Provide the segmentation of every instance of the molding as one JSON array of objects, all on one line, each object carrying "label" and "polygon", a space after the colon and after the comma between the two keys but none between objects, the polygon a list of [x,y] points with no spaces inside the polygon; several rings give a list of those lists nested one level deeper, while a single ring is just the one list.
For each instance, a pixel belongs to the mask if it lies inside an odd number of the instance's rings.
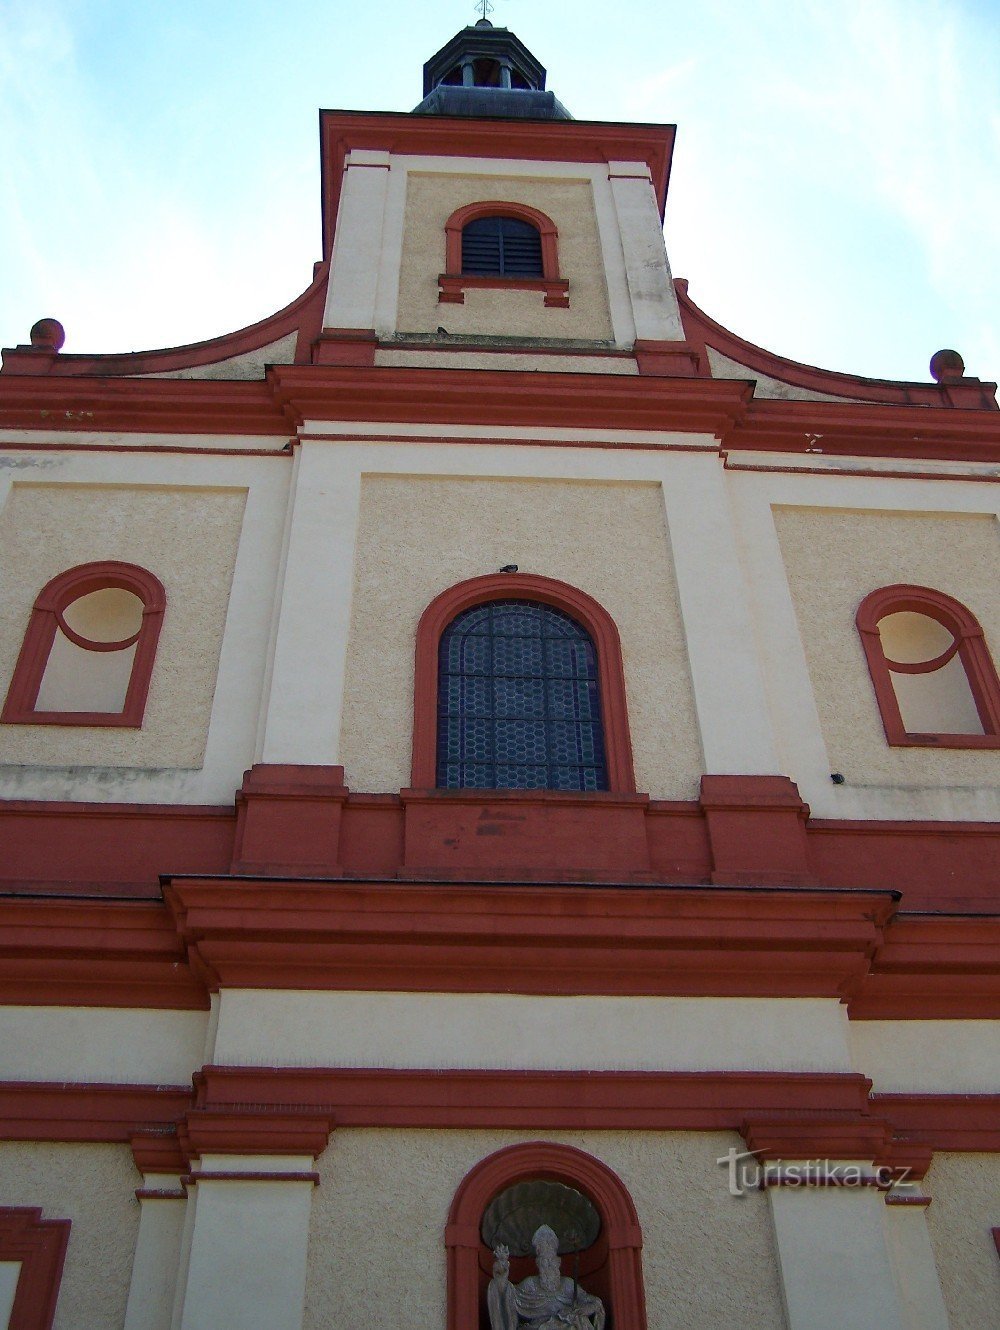
[{"label": "molding", "polygon": [[206,1066],[196,1079],[199,1105],[232,1109],[231,1105],[276,1105],[283,1114],[327,1112],[336,1126],[451,1129],[493,1128],[515,1130],[739,1130],[749,1114],[795,1115],[810,1120],[828,1117],[853,1122],[865,1113],[871,1082],[858,1073],[554,1071],[321,1069]]},{"label": "molding", "polygon": [[1000,1094],[967,1095],[955,1094],[937,1095],[909,1093],[876,1093],[871,1096],[872,1109],[892,1122],[894,1129],[915,1145],[927,1147],[935,1151],[1000,1153]]},{"label": "molding", "polygon": [[[264,1100],[259,1109],[246,1101],[237,1100],[217,1107],[198,1107],[187,1113],[179,1133],[181,1144],[188,1158],[199,1158],[205,1154],[264,1155],[309,1155],[315,1159],[326,1149],[332,1127],[331,1114],[305,1113],[300,1107],[297,1112]],[[195,1076],[195,1089],[199,1105],[203,1098],[203,1084],[208,1068]]]},{"label": "molding", "polygon": [[204,1182],[233,1182],[272,1183],[305,1182],[315,1186],[320,1185],[320,1177],[318,1173],[310,1171],[288,1172],[255,1172],[199,1171],[182,1176],[181,1181],[185,1187]]},{"label": "molding", "polygon": [[568,279],[552,278],[527,278],[498,275],[452,275],[443,273],[438,275],[439,303],[465,304],[465,290],[484,289],[537,291],[544,294],[544,306],[548,308],[570,308],[569,292],[570,286]]},{"label": "molding", "polygon": [[[1000,747],[1000,682],[979,621],[965,605],[935,589],[913,585],[892,585],[872,591],[860,604],[855,619],[888,743],[893,746],[943,747],[968,749]],[[912,733],[906,730],[890,673],[928,674],[944,667],[957,655],[962,663],[984,734]],[[898,662],[887,658],[880,636],[879,622],[890,614],[906,611],[932,618],[954,636],[951,646],[934,660],[915,663]]]},{"label": "molding", "polygon": [[[156,651],[167,601],[163,585],[154,574],[139,566],[118,561],[106,560],[80,565],[59,574],[48,582],[36,598],[0,718],[0,723],[140,728],[149,692]],[[90,651],[109,652],[136,647],[123,706],[120,712],[36,711],[36,702],[57,632],[61,632],[73,645]],[[95,642],[80,636],[65,620],[65,611],[80,598],[97,591],[111,588],[126,590],[143,602],[140,629],[126,640],[116,642]]]},{"label": "molding", "polygon": [[42,1208],[21,1208],[1,1207],[0,1212],[0,1260],[22,1263],[7,1330],[50,1330],[53,1324],[71,1225],[70,1219],[42,1220]]},{"label": "molding", "polygon": [[129,1143],[144,1127],[166,1133],[191,1104],[192,1092],[186,1087],[66,1083],[0,1082],[0,1140],[41,1141],[80,1143]]},{"label": "molding", "polygon": [[521,599],[541,602],[562,610],[586,629],[593,643],[597,659],[603,735],[610,793],[633,794],[635,790],[632,750],[629,731],[623,656],[618,630],[610,614],[588,594],[564,582],[532,574],[500,573],[465,580],[441,592],[424,610],[416,631],[414,701],[411,783],[416,789],[436,787],[437,705],[440,638],[448,625],[462,612],[482,603],[502,599]]},{"label": "molding", "polygon": [[347,155],[357,149],[388,152],[394,156],[411,155],[610,164],[615,161],[643,162],[648,166],[662,221],[665,205],[676,126],[579,121],[499,121],[473,118],[329,110],[320,112],[324,257],[331,254]]},{"label": "molding", "polygon": [[16,898],[0,898],[0,926],[4,939],[0,952],[0,1001],[11,1005],[102,1006],[205,1010],[210,1004],[203,981],[191,967],[169,912],[160,903]]},{"label": "molding", "polygon": [[897,914],[887,929],[864,979],[851,994],[847,1005],[850,1019],[1000,1019],[1000,916],[922,915]]},{"label": "molding", "polygon": [[172,877],[164,891],[192,963],[212,987],[464,992],[599,993],[608,995],[841,996],[862,981],[895,903],[889,893],[663,887],[652,890],[634,887],[559,885],[375,883]]}]

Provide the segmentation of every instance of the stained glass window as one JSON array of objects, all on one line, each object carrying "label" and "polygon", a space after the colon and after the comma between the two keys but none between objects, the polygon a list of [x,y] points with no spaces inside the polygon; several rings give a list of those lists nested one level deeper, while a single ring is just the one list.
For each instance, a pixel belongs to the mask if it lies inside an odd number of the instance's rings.
[{"label": "stained glass window", "polygon": [[462,232],[462,274],[466,275],[540,278],[544,275],[540,232],[528,222],[504,216],[489,216],[476,219],[466,224]]},{"label": "stained glass window", "polygon": [[536,789],[591,791],[608,789],[601,719],[596,653],[587,630],[564,612],[545,603],[511,599],[477,605],[457,616],[442,634],[439,658],[437,784],[441,788]]}]

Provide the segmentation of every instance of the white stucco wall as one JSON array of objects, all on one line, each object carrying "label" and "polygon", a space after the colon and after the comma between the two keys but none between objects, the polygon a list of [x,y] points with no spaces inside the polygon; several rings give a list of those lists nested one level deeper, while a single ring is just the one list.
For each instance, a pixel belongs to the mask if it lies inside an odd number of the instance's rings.
[{"label": "white stucco wall", "polygon": [[[452,333],[503,334],[525,337],[611,339],[612,331],[592,189],[589,179],[556,179],[540,175],[533,178],[504,174],[498,162],[494,175],[461,173],[459,163],[453,163],[451,173],[409,171],[407,183],[397,321],[399,332],[433,332],[442,324]],[[495,201],[529,205],[550,217],[558,230],[560,276],[570,281],[570,308],[547,308],[539,291],[466,290],[464,305],[438,303],[438,274],[445,272],[445,223],[456,209],[475,202]]]},{"label": "white stucco wall", "polygon": [[142,729],[15,725],[0,727],[0,764],[60,766],[92,764],[129,768],[198,767],[203,759],[233,572],[246,498],[246,489],[145,488],[133,485],[46,484],[44,464],[34,484],[23,475],[12,488],[0,516],[0,565],[3,579],[0,600],[0,680],[10,680],[36,596],[54,575],[83,563],[111,559],[135,564],[155,574],[164,586],[167,599]]},{"label": "white stucco wall", "polygon": [[139,1205],[133,1193],[139,1182],[128,1146],[49,1144],[0,1142],[0,1197],[4,1206],[43,1207],[43,1219],[70,1219],[72,1223],[53,1330],[121,1330],[124,1319],[134,1246],[139,1220]]},{"label": "white stucco wall", "polygon": [[[444,1226],[453,1195],[466,1173],[484,1158],[506,1145],[538,1138],[536,1134],[493,1131],[345,1131],[336,1131],[319,1165],[321,1183],[313,1199],[304,1329],[427,1330],[445,1325],[446,1297]],[[740,1138],[730,1133],[593,1132],[549,1135],[546,1139],[575,1146],[601,1159],[617,1173],[634,1199],[643,1233],[643,1272],[650,1330],[784,1330],[780,1285],[765,1194],[756,1191],[737,1199],[728,1194],[725,1170],[715,1163]]]},{"label": "white stucco wall", "polygon": [[1000,559],[1000,525],[992,515],[850,511],[776,506],[775,521],[833,771],[841,771],[854,786],[924,787],[929,786],[998,787],[1000,771],[993,751],[890,747],[887,743],[854,617],[860,602],[874,589],[899,583],[926,586],[955,597],[977,616],[995,653],[1000,649],[1000,597],[995,573]]},{"label": "white stucco wall", "polygon": [[506,479],[487,476],[454,477],[366,475],[363,480],[344,705],[342,752],[349,784],[360,791],[394,790],[409,784],[413,703],[413,658],[416,628],[422,612],[438,593],[458,582],[515,563],[524,571],[564,580],[593,596],[615,620],[622,642],[637,788],[663,798],[693,798],[702,767],[686,650],[659,486],[652,484],[604,484]]},{"label": "white stucco wall", "polygon": [[542,997],[507,994],[357,993],[225,988],[222,993],[213,1060],[227,1065],[290,1065],[344,1067],[636,1070],[750,1070],[847,1071],[851,1068],[844,1008],[833,999]]},{"label": "white stucco wall", "polygon": [[951,1330],[982,1330],[996,1324],[1000,1298],[1000,1261],[990,1229],[1000,1226],[1000,1154],[936,1153],[925,1186],[932,1199],[927,1218]]},{"label": "white stucco wall", "polygon": [[209,1012],[85,1007],[4,1006],[0,1011],[0,1076],[12,1081],[90,1082],[187,1085],[204,1060]]}]

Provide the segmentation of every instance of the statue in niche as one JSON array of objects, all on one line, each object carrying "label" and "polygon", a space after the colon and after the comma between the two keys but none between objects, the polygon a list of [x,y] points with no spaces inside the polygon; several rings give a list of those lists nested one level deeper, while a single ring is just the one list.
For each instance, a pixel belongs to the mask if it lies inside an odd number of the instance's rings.
[{"label": "statue in niche", "polygon": [[532,1238],[538,1273],[527,1277],[516,1286],[509,1279],[509,1249],[501,1243],[494,1248],[493,1278],[490,1283],[487,1298],[491,1330],[604,1330],[605,1310],[601,1299],[585,1292],[574,1278],[562,1275],[557,1234],[546,1224],[542,1224],[535,1232]]}]

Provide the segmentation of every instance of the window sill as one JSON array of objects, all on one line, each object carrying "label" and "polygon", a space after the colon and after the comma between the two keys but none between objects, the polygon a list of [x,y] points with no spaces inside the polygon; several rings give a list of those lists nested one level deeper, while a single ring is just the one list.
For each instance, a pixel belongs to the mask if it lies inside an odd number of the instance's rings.
[{"label": "window sill", "polygon": [[544,306],[551,308],[569,308],[569,280],[560,278],[523,278],[499,276],[483,276],[440,274],[438,279],[439,289],[438,303],[465,304],[465,290],[474,289],[522,290],[544,293]]},{"label": "window sill", "polygon": [[141,717],[137,718],[126,713],[82,712],[25,712],[10,710],[0,716],[0,724],[23,725],[54,725],[66,727],[109,727],[141,729]]},{"label": "window sill", "polygon": [[983,735],[912,733],[905,733],[890,736],[888,740],[890,746],[941,748],[971,750],[1000,748],[1000,735],[991,734]]}]

